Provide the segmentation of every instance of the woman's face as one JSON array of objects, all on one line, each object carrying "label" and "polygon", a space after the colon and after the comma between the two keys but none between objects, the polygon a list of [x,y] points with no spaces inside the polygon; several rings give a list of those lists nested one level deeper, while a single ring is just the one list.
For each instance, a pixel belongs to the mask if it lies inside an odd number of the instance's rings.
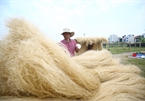
[{"label": "woman's face", "polygon": [[63,37],[66,39],[70,38],[70,33],[66,32],[64,34],[63,32]]}]

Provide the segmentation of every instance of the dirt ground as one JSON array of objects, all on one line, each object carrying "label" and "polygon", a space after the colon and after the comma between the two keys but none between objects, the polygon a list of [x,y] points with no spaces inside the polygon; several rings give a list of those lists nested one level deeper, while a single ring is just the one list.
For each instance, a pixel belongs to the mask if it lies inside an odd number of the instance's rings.
[{"label": "dirt ground", "polygon": [[122,64],[129,64],[129,62],[127,62],[127,60],[129,57],[130,55],[131,57],[134,52],[128,52],[126,53],[118,54],[114,54],[113,56],[114,58],[118,58]]},{"label": "dirt ground", "polygon": [[[134,52],[128,52],[126,53],[118,54],[114,54],[113,57],[118,58],[119,58],[120,62],[123,64],[130,64],[127,60],[128,58],[132,56],[133,53],[136,53]],[[145,53],[145,51],[139,51],[144,53]]]}]

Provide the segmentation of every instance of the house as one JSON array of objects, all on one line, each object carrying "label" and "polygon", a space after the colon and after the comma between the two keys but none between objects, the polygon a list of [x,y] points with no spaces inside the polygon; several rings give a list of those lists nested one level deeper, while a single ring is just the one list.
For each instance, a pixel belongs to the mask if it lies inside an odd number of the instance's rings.
[{"label": "house", "polygon": [[128,42],[134,43],[134,35],[130,34],[129,35],[125,36],[127,35],[122,36],[122,42],[123,42],[130,43]]},{"label": "house", "polygon": [[140,42],[140,36],[135,36],[134,38],[134,42]]},{"label": "house", "polygon": [[118,37],[118,42],[123,42],[123,39],[120,37]]},{"label": "house", "polygon": [[123,36],[122,37],[122,42],[126,42],[126,35],[125,35]]},{"label": "house", "polygon": [[145,33],[141,35],[143,36],[141,37],[145,38]]},{"label": "house", "polygon": [[108,38],[109,43],[117,42],[121,42],[130,43],[128,42],[134,43],[135,42],[134,39],[134,35],[131,34],[122,36],[122,37],[123,38],[119,37],[118,36],[113,34],[114,35],[110,35]]},{"label": "house", "polygon": [[145,32],[144,34],[136,36],[135,36],[134,40],[136,41],[134,42],[140,42],[140,37],[145,38]]},{"label": "house", "polygon": [[113,34],[109,36],[108,39],[109,43],[118,42],[118,36]]}]

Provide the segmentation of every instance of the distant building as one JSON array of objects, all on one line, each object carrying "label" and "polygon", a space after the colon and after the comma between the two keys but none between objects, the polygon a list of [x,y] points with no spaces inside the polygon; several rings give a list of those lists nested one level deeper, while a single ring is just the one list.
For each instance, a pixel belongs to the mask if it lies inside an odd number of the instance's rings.
[{"label": "distant building", "polygon": [[114,35],[110,35],[108,38],[109,43],[118,42],[118,36],[113,34]]},{"label": "distant building", "polygon": [[125,35],[123,36],[122,37],[122,42],[126,42],[126,35]]},{"label": "distant building", "polygon": [[127,42],[135,43],[134,42],[134,35],[131,35],[131,34],[127,36],[128,40]]},{"label": "distant building", "polygon": [[143,36],[141,37],[145,38],[145,33],[141,35]]},{"label": "distant building", "polygon": [[127,35],[122,36],[122,42],[130,43],[128,42],[134,43],[134,35],[130,34],[130,35],[125,36]]},{"label": "distant building", "polygon": [[136,36],[135,36],[134,40],[136,41],[134,42],[140,42],[140,40],[141,42],[140,37],[145,38],[145,32],[144,34]]},{"label": "distant building", "polygon": [[140,36],[135,36],[134,38],[134,42],[140,42]]},{"label": "distant building", "polygon": [[123,42],[123,39],[120,37],[118,37],[118,42]]},{"label": "distant building", "polygon": [[111,35],[108,37],[109,44],[110,43],[117,42],[121,42],[130,43],[128,42],[134,43],[135,42],[134,37],[135,36],[131,34],[122,36],[122,38],[117,36],[118,35],[113,35],[115,34]]}]

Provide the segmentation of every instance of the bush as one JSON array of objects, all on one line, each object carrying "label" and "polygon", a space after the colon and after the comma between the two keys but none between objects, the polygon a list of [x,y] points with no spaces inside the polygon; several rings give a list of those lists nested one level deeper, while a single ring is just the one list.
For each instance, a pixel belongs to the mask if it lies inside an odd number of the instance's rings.
[{"label": "bush", "polygon": [[[140,43],[135,43],[131,44],[131,47],[139,47],[140,45]],[[141,43],[141,47],[145,47],[145,43]],[[127,47],[129,47],[129,43],[128,42]]]}]

